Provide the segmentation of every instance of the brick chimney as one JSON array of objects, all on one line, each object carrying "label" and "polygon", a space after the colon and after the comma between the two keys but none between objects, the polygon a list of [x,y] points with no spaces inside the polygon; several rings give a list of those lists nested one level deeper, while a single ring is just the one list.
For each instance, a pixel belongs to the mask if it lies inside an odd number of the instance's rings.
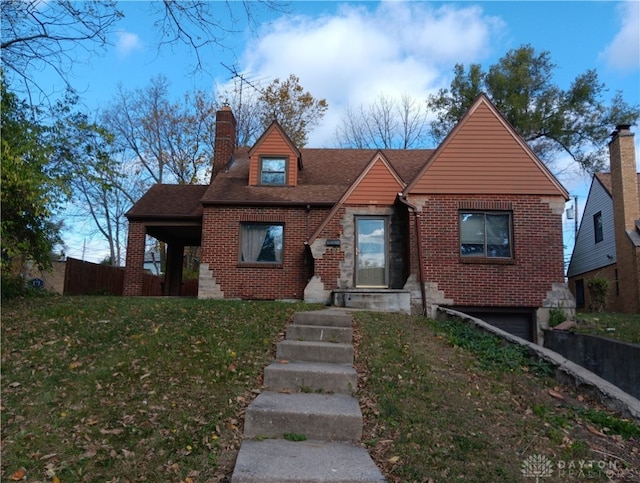
[{"label": "brick chimney", "polygon": [[640,203],[636,163],[634,137],[629,125],[618,125],[612,135],[612,139],[609,144],[611,181],[614,216],[614,223],[616,246],[616,259],[619,293],[619,304],[615,310],[627,313],[640,312],[640,235],[636,228],[636,221],[640,219]]},{"label": "brick chimney", "polygon": [[218,173],[223,170],[230,160],[236,148],[236,119],[231,109],[228,105],[224,105],[221,109],[216,112],[216,126],[214,152],[213,165],[211,179],[212,181]]},{"label": "brick chimney", "polygon": [[636,168],[634,137],[629,125],[618,125],[612,135],[612,139],[609,145],[611,178],[615,216],[622,223],[623,231],[635,230],[635,222],[640,219],[640,205],[638,193],[638,178]]}]

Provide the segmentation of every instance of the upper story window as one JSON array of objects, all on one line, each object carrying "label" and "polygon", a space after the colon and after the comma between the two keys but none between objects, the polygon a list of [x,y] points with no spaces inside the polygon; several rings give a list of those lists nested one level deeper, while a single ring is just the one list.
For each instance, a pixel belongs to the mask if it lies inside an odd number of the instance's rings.
[{"label": "upper story window", "polygon": [[498,258],[509,259],[513,258],[512,225],[512,214],[508,212],[492,212],[471,211],[459,213],[460,235],[460,253],[463,258],[494,259]]},{"label": "upper story window", "polygon": [[275,185],[282,186],[287,184],[287,159],[283,158],[260,158],[260,173],[259,177],[261,185]]},{"label": "upper story window", "polygon": [[283,242],[284,224],[256,223],[242,223],[240,229],[240,246],[239,261],[246,263],[254,263],[281,264],[283,257]]},{"label": "upper story window", "polygon": [[597,243],[603,241],[603,233],[602,218],[602,214],[603,213],[599,212],[593,215],[594,233],[595,243]]}]

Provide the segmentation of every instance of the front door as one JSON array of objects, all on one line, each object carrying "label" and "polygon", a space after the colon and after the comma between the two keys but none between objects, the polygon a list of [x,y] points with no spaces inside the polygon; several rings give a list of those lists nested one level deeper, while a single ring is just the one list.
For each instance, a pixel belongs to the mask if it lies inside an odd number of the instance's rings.
[{"label": "front door", "polygon": [[356,287],[384,288],[388,287],[388,268],[387,223],[387,219],[380,217],[356,217],[355,283]]}]

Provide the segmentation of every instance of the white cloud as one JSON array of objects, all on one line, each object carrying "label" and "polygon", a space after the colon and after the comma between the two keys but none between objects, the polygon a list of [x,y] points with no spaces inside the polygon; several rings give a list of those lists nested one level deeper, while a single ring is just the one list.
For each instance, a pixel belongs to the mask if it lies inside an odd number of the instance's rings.
[{"label": "white cloud", "polygon": [[309,144],[315,146],[330,145],[337,126],[347,106],[368,105],[383,92],[387,97],[405,94],[418,98],[424,98],[441,87],[448,86],[455,63],[481,62],[490,52],[490,41],[505,26],[499,19],[484,15],[482,9],[476,6],[457,8],[450,6],[435,8],[424,2],[382,2],[374,8],[344,4],[336,14],[313,17],[303,15],[283,17],[267,26],[254,42],[247,47],[241,63],[251,75],[270,79],[285,78],[292,73],[300,78],[301,85],[316,97],[328,99],[329,107],[322,126],[310,135]]},{"label": "white cloud", "polygon": [[117,37],[116,46],[116,50],[119,57],[122,58],[126,57],[133,52],[142,49],[142,43],[138,35],[134,33],[123,31],[116,32]]},{"label": "white cloud", "polygon": [[609,68],[620,71],[630,71],[640,68],[640,3],[636,0],[630,0],[619,5],[618,12],[621,23],[620,30],[610,44],[600,53],[600,57],[604,60]]}]

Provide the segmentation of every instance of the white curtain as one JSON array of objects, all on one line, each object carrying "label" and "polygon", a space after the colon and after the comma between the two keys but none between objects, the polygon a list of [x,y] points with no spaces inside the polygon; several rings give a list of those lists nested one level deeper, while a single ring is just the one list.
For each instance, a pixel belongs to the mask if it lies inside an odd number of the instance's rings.
[{"label": "white curtain", "polygon": [[257,261],[263,246],[265,238],[268,235],[269,225],[242,225],[241,242],[242,256],[242,260],[246,262],[253,262]]},{"label": "white curtain", "polygon": [[275,227],[276,229],[272,231],[272,233],[274,240],[274,247],[276,262],[278,263],[282,263],[283,243],[283,237],[282,233],[283,233],[282,227]]}]

